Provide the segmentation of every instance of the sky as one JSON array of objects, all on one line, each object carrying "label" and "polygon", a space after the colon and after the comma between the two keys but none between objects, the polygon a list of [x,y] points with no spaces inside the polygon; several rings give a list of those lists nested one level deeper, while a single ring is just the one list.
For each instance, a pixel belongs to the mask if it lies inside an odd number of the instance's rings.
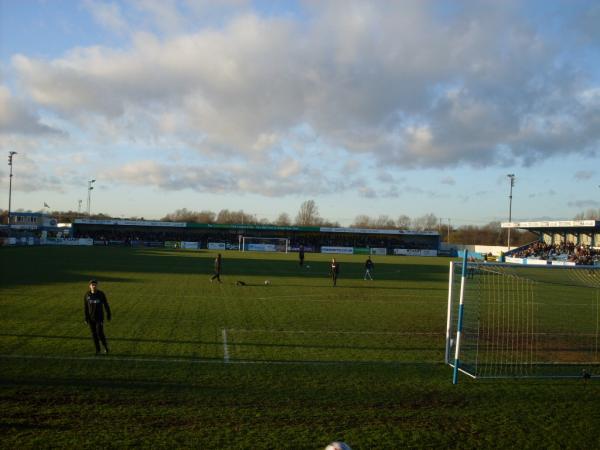
[{"label": "sky", "polygon": [[[512,207],[512,220],[570,219],[589,208],[600,208],[600,26],[600,2],[579,0],[366,1],[168,0],[0,0],[0,151],[16,151],[13,161],[12,210],[41,210],[45,202],[54,210],[86,210],[88,180],[96,179],[91,196],[91,211],[121,217],[157,219],[182,208],[198,211],[241,210],[273,221],[283,212],[294,218],[303,200],[314,200],[323,218],[349,226],[359,214],[417,217],[432,213],[447,223],[480,225],[508,219],[510,182],[506,175],[515,173]],[[0,167],[0,209],[8,209],[9,169],[6,158]]]}]

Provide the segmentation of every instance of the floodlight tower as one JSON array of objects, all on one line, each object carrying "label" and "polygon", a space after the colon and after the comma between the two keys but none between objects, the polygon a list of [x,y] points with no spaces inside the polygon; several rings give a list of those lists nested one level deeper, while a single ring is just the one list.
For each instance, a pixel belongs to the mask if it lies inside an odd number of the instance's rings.
[{"label": "floodlight tower", "polygon": [[94,187],[91,185],[97,180],[93,179],[88,181],[88,188],[87,207],[87,213],[88,217],[90,216],[91,212],[91,191],[92,191]]},{"label": "floodlight tower", "polygon": [[[509,206],[509,216],[508,220],[510,225],[510,223],[512,219],[512,197],[513,199],[512,193],[515,182],[515,174],[508,174],[507,177],[509,178],[510,182]],[[511,248],[510,240],[511,234],[511,228],[509,224],[508,231],[508,241],[507,243],[508,249],[509,252]]]},{"label": "floodlight tower", "polygon": [[9,151],[8,156],[8,164],[10,168],[9,179],[9,190],[8,213],[8,233],[10,238],[11,222],[11,208],[12,188],[13,166],[13,157],[18,153],[15,151]]}]

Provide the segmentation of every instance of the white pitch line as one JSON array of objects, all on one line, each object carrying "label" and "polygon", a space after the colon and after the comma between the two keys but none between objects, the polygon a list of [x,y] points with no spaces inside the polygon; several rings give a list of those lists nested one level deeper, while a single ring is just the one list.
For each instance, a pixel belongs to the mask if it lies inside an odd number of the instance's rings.
[{"label": "white pitch line", "polygon": [[223,327],[222,331],[223,347],[223,359],[225,363],[229,363],[230,360],[229,355],[227,340],[227,329]]},{"label": "white pitch line", "polygon": [[382,332],[374,331],[346,331],[324,330],[281,330],[259,329],[246,329],[230,328],[229,332],[254,333],[252,332],[261,333],[270,333],[293,334],[331,334],[354,335],[382,335],[405,336],[443,336],[446,334],[442,332],[390,332],[380,331]]}]

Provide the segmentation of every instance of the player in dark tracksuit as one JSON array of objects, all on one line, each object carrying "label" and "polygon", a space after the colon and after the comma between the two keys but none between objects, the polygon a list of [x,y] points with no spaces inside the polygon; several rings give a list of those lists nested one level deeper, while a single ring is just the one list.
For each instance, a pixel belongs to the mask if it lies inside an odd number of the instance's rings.
[{"label": "player in dark tracksuit", "polygon": [[220,276],[222,268],[222,261],[221,254],[218,254],[214,262],[214,274],[210,279],[211,282],[216,279],[217,279],[219,283],[223,282],[221,281]]},{"label": "player in dark tracksuit", "polygon": [[335,287],[337,283],[337,279],[340,271],[340,263],[335,260],[333,257],[330,268],[333,284],[334,288]]},{"label": "player in dark tracksuit", "polygon": [[370,256],[369,256],[365,263],[365,271],[364,280],[366,280],[368,275],[370,280],[373,280],[372,273],[371,273],[374,268],[374,264],[372,261]]},{"label": "player in dark tracksuit", "polygon": [[100,353],[100,343],[101,341],[107,354],[109,350],[105,335],[103,326],[104,322],[104,310],[106,310],[106,317],[109,322],[111,319],[111,311],[106,297],[104,293],[97,289],[97,280],[91,280],[89,284],[89,289],[84,296],[84,307],[85,321],[90,327],[96,350],[96,354]]},{"label": "player in dark tracksuit", "polygon": [[299,249],[299,265],[302,266],[304,265],[304,261],[305,255],[304,247],[302,244]]}]

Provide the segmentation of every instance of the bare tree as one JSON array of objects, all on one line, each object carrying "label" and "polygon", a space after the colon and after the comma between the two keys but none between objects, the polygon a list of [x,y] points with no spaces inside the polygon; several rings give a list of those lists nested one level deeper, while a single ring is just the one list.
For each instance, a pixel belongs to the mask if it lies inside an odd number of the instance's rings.
[{"label": "bare tree", "polygon": [[414,219],[412,224],[414,229],[421,231],[430,230],[437,230],[438,226],[438,221],[437,217],[433,214],[429,213]]},{"label": "bare tree", "polygon": [[319,225],[322,221],[319,215],[318,209],[316,205],[314,200],[307,200],[302,203],[299,210],[295,220],[295,224],[302,226]]},{"label": "bare tree", "polygon": [[214,223],[216,217],[215,213],[211,211],[205,210],[199,212],[187,210],[186,208],[176,210],[175,212],[166,215],[160,220],[167,221],[180,221],[185,222],[208,223]]},{"label": "bare tree", "polygon": [[335,221],[330,221],[326,219],[319,218],[317,223],[314,224],[323,227],[331,227],[336,228],[340,227],[340,226],[339,222]]},{"label": "bare tree", "polygon": [[377,219],[372,222],[374,227],[377,228],[384,229],[388,229],[395,228],[395,223],[393,219],[392,219],[387,215],[380,215]]},{"label": "bare tree", "polygon": [[365,215],[358,215],[351,226],[357,228],[370,228],[371,226],[371,220],[369,216]]},{"label": "bare tree", "polygon": [[584,212],[579,213],[575,216],[574,220],[596,220],[600,219],[600,208],[596,209],[591,208]]},{"label": "bare tree", "polygon": [[292,222],[290,216],[286,213],[281,213],[278,217],[275,222],[275,225],[282,226],[290,226]]},{"label": "bare tree", "polygon": [[255,224],[260,223],[255,215],[247,214],[243,210],[235,211],[231,211],[227,209],[224,209],[218,212],[217,219],[217,223],[224,224]]},{"label": "bare tree", "polygon": [[405,215],[400,215],[397,220],[396,224],[397,228],[404,230],[410,229],[411,225],[411,219],[409,216]]}]

